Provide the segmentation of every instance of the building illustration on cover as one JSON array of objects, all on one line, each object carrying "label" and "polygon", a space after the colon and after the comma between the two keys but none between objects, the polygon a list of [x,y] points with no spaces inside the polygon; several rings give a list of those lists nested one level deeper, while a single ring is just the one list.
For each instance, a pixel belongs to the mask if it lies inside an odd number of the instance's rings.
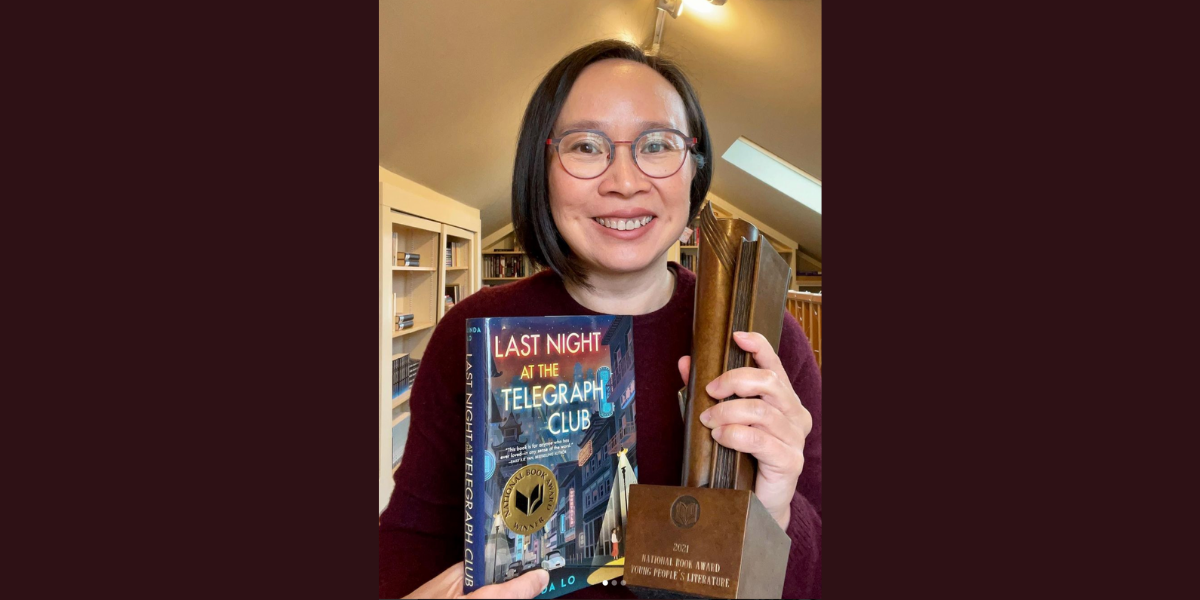
[{"label": "building illustration on cover", "polygon": [[[637,484],[635,388],[631,316],[597,316],[475,319],[468,322],[468,332],[475,325],[487,341],[468,350],[489,355],[480,361],[479,377],[487,376],[474,405],[487,432],[474,450],[476,477],[476,532],[482,533],[480,547],[474,552],[477,586],[507,581],[530,569],[545,568],[551,573],[550,584],[539,598],[551,598],[586,586],[599,568],[623,565],[628,486]],[[520,534],[509,529],[500,513],[506,485],[528,464],[548,467],[557,485],[556,501],[543,526]]]}]

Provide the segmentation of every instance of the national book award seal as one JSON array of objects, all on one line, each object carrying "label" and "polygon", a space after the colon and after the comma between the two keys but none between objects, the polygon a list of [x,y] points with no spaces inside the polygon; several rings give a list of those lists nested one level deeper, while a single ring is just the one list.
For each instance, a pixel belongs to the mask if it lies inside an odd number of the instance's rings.
[{"label": "national book award seal", "polygon": [[539,464],[531,464],[520,468],[508,481],[501,494],[500,512],[506,526],[515,533],[526,534],[533,532],[545,526],[558,504],[558,483],[553,473],[546,467]]}]

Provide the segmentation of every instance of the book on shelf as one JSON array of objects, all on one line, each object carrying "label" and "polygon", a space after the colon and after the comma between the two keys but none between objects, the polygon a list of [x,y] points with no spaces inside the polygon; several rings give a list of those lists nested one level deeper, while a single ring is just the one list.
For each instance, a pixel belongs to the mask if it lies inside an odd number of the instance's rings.
[{"label": "book on shelf", "polygon": [[484,276],[491,278],[514,277],[524,277],[526,274],[525,262],[522,256],[516,255],[511,256],[501,255],[487,255],[483,257],[483,268]]},{"label": "book on shelf", "polygon": [[420,266],[419,263],[420,256],[419,254],[404,252],[396,252],[394,255],[394,266],[400,266],[415,267]]},{"label": "book on shelf", "polygon": [[445,310],[448,311],[461,300],[461,284],[455,284],[444,287],[444,300]]},{"label": "book on shelf", "polygon": [[445,257],[444,266],[454,266],[453,255],[453,251],[452,242],[447,241],[447,244],[445,250]]},{"label": "book on shelf", "polygon": [[679,264],[689,270],[695,272],[696,270],[696,263],[697,259],[695,254],[689,253],[681,253]]},{"label": "book on shelf", "polygon": [[394,398],[400,391],[401,378],[400,375],[400,359],[394,359],[392,362],[392,393]]},{"label": "book on shelf", "polygon": [[397,254],[399,250],[399,245],[398,232],[392,231],[392,266],[397,266]]},{"label": "book on shelf", "polygon": [[395,356],[392,361],[392,397],[395,398],[408,387],[407,368],[409,358],[407,353],[403,353]]},{"label": "book on shelf", "polygon": [[408,314],[404,315],[396,315],[394,318],[395,331],[411,328],[415,325],[415,320],[412,314]]},{"label": "book on shelf", "polygon": [[465,473],[467,528],[464,552],[464,592],[506,581],[534,568],[549,570],[549,584],[537,598],[554,598],[589,585],[588,577],[605,567],[604,580],[623,574],[628,487],[637,483],[632,316],[593,315],[583,316],[469,319],[466,324],[466,458]]},{"label": "book on shelf", "polygon": [[685,228],[679,239],[681,245],[688,246],[696,245],[697,241],[697,229],[693,227],[685,227]]},{"label": "book on shelf", "polygon": [[405,376],[409,385],[416,381],[415,380],[419,365],[421,361],[418,359],[410,359],[407,364],[407,372]]}]

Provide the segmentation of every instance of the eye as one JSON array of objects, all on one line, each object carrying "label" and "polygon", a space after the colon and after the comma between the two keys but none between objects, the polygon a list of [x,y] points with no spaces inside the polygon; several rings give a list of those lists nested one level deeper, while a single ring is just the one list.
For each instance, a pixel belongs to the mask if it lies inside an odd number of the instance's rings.
[{"label": "eye", "polygon": [[584,154],[597,154],[601,152],[599,145],[591,141],[585,141],[580,141],[575,143],[570,146],[569,151]]}]

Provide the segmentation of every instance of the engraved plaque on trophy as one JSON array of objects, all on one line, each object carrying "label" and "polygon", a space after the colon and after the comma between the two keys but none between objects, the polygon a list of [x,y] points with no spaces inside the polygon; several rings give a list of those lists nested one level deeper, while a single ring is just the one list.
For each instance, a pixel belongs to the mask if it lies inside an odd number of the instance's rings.
[{"label": "engraved plaque on trophy", "polygon": [[733,342],[733,331],[758,331],[778,350],[791,268],[754,226],[740,219],[717,219],[707,204],[700,214],[700,237],[691,368],[684,407],[685,447],[681,486],[631,485],[629,491],[629,509],[624,577],[628,585],[641,597],[780,598],[791,541],[752,492],[757,468],[752,457],[717,444],[699,418],[701,413],[718,402],[735,398],[710,398],[704,386],[726,371],[753,365],[752,357]]}]

